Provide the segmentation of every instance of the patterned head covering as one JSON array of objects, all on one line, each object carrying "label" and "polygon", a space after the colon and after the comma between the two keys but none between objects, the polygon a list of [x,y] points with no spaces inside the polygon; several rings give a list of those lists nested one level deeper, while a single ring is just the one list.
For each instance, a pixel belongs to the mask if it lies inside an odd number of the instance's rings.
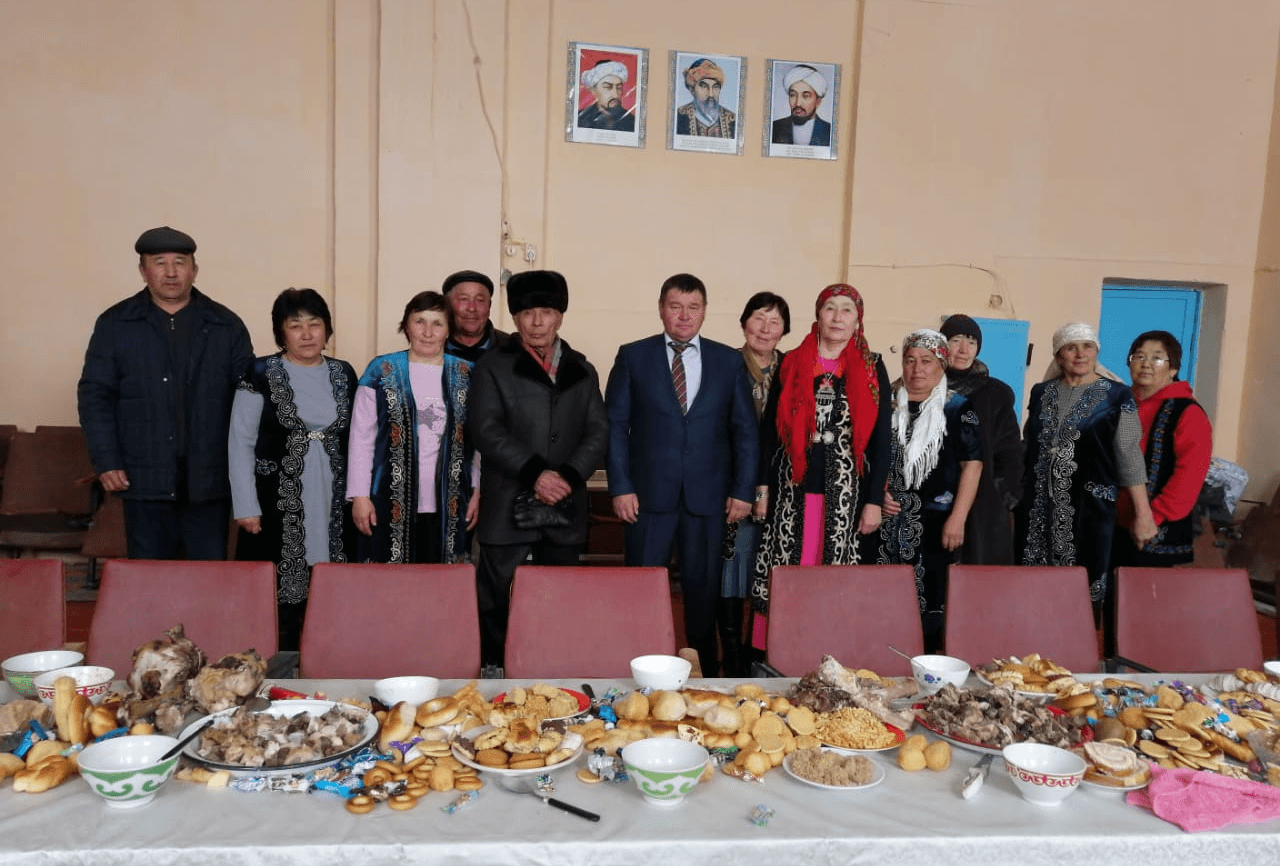
[{"label": "patterned head covering", "polygon": [[700,58],[692,63],[684,73],[684,83],[691,91],[698,81],[709,78],[714,79],[723,87],[726,77],[723,69],[713,61],[707,58]]},{"label": "patterned head covering", "polygon": [[902,348],[905,356],[906,350],[912,348],[921,348],[932,352],[942,365],[945,370],[949,365],[949,348],[947,338],[937,331],[930,329],[919,329],[907,335],[903,341]]},{"label": "patterned head covering", "polygon": [[608,76],[615,76],[625,83],[628,79],[628,71],[624,64],[616,60],[601,60],[590,69],[583,72],[581,76],[581,83],[589,89],[594,89],[601,80]]},{"label": "patterned head covering", "polygon": [[1075,342],[1090,342],[1100,349],[1100,345],[1096,331],[1089,324],[1076,322],[1064,325],[1055,332],[1052,339],[1052,350],[1055,357],[1063,346]]},{"label": "patterned head covering", "polygon": [[809,85],[820,99],[825,97],[828,88],[828,84],[824,76],[812,66],[801,64],[793,67],[785,75],[783,81],[783,89],[788,90],[798,82],[803,82]]},{"label": "patterned head covering", "polygon": [[[865,450],[878,414],[880,395],[875,355],[871,352],[862,329],[863,300],[855,288],[847,284],[834,284],[822,289],[815,305],[815,315],[830,298],[847,296],[853,300],[859,319],[859,327],[842,352],[835,374],[845,379],[845,395],[851,426],[851,440],[854,464],[862,475]],[[781,386],[777,423],[780,439],[786,448],[792,464],[792,481],[797,484],[803,481],[807,465],[806,452],[816,428],[815,367],[818,363],[818,324],[816,320],[801,345],[785,356],[780,374]]]}]

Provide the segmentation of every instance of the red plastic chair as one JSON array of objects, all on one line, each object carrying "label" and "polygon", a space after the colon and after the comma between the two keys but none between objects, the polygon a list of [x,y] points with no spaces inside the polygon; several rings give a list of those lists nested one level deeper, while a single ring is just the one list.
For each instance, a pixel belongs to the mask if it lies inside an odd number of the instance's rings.
[{"label": "red plastic chair", "polygon": [[1099,670],[1100,656],[1086,574],[1084,567],[954,565],[950,567],[945,632],[946,653],[978,666],[998,658],[1036,653],[1071,670],[1084,673]]},{"label": "red plastic chair", "polygon": [[675,634],[668,573],[663,567],[520,566],[515,573],[505,653],[505,674],[512,678],[605,678],[630,677],[630,659],[644,654],[675,654]]},{"label": "red plastic chair", "polygon": [[63,648],[65,640],[65,605],[63,563],[55,559],[0,559],[0,660],[24,653]]},{"label": "red plastic chair", "polygon": [[462,564],[317,563],[313,569],[300,646],[300,671],[305,678],[380,678],[402,675],[429,675],[444,678],[474,678],[480,670],[480,644],[474,566]]},{"label": "red plastic chair", "polygon": [[767,645],[767,663],[784,676],[801,676],[818,668],[824,655],[831,655],[846,667],[870,669],[885,675],[911,675],[910,663],[887,648],[890,644],[911,656],[923,653],[921,620],[913,572],[907,565],[821,566],[775,566],[771,576]]},{"label": "red plastic chair", "polygon": [[87,653],[89,663],[111,667],[122,680],[132,671],[132,653],[138,645],[163,637],[166,630],[182,623],[186,634],[212,662],[228,654],[255,649],[265,660],[275,656],[278,646],[274,565],[268,562],[177,561],[120,559],[106,561],[90,628]]},{"label": "red plastic chair", "polygon": [[1119,656],[1159,671],[1188,672],[1230,671],[1240,667],[1261,670],[1263,657],[1259,627],[1248,572],[1242,569],[1121,567],[1117,571],[1116,649]]}]

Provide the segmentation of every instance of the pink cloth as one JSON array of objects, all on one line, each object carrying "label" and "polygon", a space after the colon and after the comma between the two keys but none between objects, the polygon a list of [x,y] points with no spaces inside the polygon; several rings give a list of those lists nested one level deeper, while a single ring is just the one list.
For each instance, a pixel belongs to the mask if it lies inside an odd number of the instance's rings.
[{"label": "pink cloth", "polygon": [[799,564],[805,566],[823,564],[825,497],[821,494],[806,494],[804,510],[804,534],[801,555]]},{"label": "pink cloth", "polygon": [[[805,528],[799,565],[823,565],[825,497],[821,494],[805,494],[805,502],[803,519]],[[758,613],[753,617],[751,644],[753,648],[764,651],[767,647],[767,617]]]},{"label": "pink cloth", "polygon": [[1215,773],[1185,769],[1170,770],[1152,765],[1152,780],[1147,788],[1127,794],[1127,803],[1146,809],[1189,832],[1217,829],[1235,823],[1256,823],[1280,817],[1280,790],[1261,783],[1221,776]]}]

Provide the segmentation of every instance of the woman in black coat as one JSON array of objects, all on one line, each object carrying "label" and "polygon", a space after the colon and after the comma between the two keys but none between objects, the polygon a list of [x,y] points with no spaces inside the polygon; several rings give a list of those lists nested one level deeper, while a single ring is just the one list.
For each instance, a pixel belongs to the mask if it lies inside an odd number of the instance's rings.
[{"label": "woman in black coat", "polygon": [[[536,564],[575,565],[586,548],[588,513],[586,481],[603,464],[610,430],[595,368],[557,335],[568,300],[567,284],[559,272],[531,271],[513,275],[507,285],[507,301],[518,331],[505,346],[487,352],[474,368],[467,430],[481,456],[481,491],[478,536],[477,594],[484,666],[503,666],[510,589],[515,569],[531,553]],[[529,506],[517,503],[517,494],[530,494],[544,517],[562,515],[565,524],[520,528],[514,515],[517,508],[529,513]]]},{"label": "woman in black coat", "polygon": [[968,516],[961,560],[967,564],[1011,565],[1015,563],[1011,512],[1020,499],[1024,464],[1023,449],[1012,389],[1005,383],[991,376],[985,363],[977,359],[983,338],[979,325],[967,315],[953,314],[946,319],[939,331],[948,338],[950,362],[947,372],[948,388],[969,399],[978,416],[985,457],[976,500]]}]

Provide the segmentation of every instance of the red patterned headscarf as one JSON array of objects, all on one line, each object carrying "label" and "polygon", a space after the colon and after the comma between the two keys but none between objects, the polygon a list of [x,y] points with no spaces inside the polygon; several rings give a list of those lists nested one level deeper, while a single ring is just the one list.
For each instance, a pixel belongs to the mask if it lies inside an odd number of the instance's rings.
[{"label": "red patterned headscarf", "polygon": [[[818,324],[817,320],[799,347],[786,355],[780,372],[781,384],[777,421],[778,432],[791,460],[793,484],[803,482],[807,464],[806,452],[816,429],[815,370],[818,363]],[[815,306],[815,318],[826,302],[833,297],[848,297],[853,300],[858,316],[858,329],[840,355],[836,374],[845,377],[845,394],[852,427],[851,443],[856,471],[862,475],[865,450],[876,421],[880,398],[875,359],[866,341],[862,327],[863,301],[856,289],[846,284],[832,284],[821,291]]]}]

